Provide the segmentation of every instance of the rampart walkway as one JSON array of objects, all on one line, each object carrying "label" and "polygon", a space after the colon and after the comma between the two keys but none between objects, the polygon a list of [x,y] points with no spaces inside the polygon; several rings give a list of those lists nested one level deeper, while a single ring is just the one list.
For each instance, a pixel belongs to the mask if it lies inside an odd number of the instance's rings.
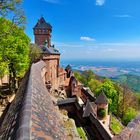
[{"label": "rampart walkway", "polygon": [[25,76],[13,102],[12,102],[3,122],[0,131],[0,139],[3,140],[21,140],[25,139],[30,140],[30,139],[51,140],[64,140],[65,136],[63,126],[59,117],[59,116],[56,111],[52,101],[43,81],[44,76],[45,72],[45,62],[41,61],[37,63],[32,65],[30,71]]}]

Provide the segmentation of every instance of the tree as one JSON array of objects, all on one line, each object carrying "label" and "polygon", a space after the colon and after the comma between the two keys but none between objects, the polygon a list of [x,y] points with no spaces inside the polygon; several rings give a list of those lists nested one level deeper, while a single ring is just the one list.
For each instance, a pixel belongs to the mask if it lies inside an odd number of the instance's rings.
[{"label": "tree", "polygon": [[77,80],[81,82],[81,83],[85,85],[87,82],[86,78],[83,76],[84,75],[77,71],[75,72],[74,73],[74,74]]},{"label": "tree", "polygon": [[132,91],[127,87],[129,86],[123,85],[120,87],[122,88],[121,91],[122,89],[120,97],[121,98],[119,110],[120,117],[123,118],[124,115],[128,108],[129,107],[137,108],[136,107],[136,105],[135,105],[137,101],[138,100],[135,100],[134,92],[133,94]]},{"label": "tree", "polygon": [[90,88],[93,93],[96,89],[97,88],[101,85],[101,82],[100,81],[95,79],[95,76],[92,70],[87,70],[83,72],[82,73],[82,74],[78,72],[75,72],[74,74],[76,78],[86,86]]},{"label": "tree", "polygon": [[87,84],[89,80],[90,82],[90,80],[95,78],[95,76],[92,70],[87,70],[83,72],[83,75],[87,81]]},{"label": "tree", "polygon": [[87,83],[88,87],[90,87],[91,91],[94,93],[96,90],[97,89],[101,86],[102,83],[98,80],[94,79],[90,79],[92,80],[88,81],[88,85]]},{"label": "tree", "polygon": [[6,18],[7,18],[13,22],[15,24],[19,26],[19,25],[23,25],[25,22],[25,17],[24,12],[22,8],[22,0],[0,0],[0,16]]},{"label": "tree", "polygon": [[126,125],[135,117],[136,117],[137,114],[135,109],[131,107],[128,107],[125,113],[124,114],[123,118],[122,119],[123,123]]},{"label": "tree", "polygon": [[108,99],[109,103],[109,111],[113,112],[115,115],[117,113],[118,101],[118,94],[114,86],[113,82],[108,79],[100,86],[100,87],[96,89],[95,93],[98,94],[102,92],[104,92],[106,95]]},{"label": "tree", "polygon": [[106,110],[102,108],[100,108],[97,113],[99,117],[104,118],[106,115]]},{"label": "tree", "polygon": [[[8,33],[3,37],[0,37],[0,58],[2,67],[1,75],[5,74],[6,71],[8,71],[10,80],[9,79],[10,88],[14,90],[15,90],[16,86],[16,81],[18,77],[22,77],[27,69],[28,69],[29,63],[29,46],[30,40],[26,34],[25,34],[23,29],[14,24],[10,21],[5,19],[6,18],[0,18],[0,36],[4,33]],[[15,27],[11,29],[11,26],[13,26]]]},{"label": "tree", "polygon": [[76,78],[86,86],[88,86],[88,83],[90,80],[95,78],[95,76],[92,70],[87,70],[83,72],[82,71],[82,75],[81,73],[77,72],[74,73]]},{"label": "tree", "polygon": [[41,49],[35,44],[30,44],[30,56],[29,54],[30,58],[30,62],[32,63],[36,61],[41,58]]}]

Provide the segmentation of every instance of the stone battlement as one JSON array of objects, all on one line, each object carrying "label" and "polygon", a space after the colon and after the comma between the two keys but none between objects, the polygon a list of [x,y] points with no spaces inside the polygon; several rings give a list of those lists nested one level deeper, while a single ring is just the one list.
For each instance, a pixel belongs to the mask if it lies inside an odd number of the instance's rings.
[{"label": "stone battlement", "polygon": [[5,117],[0,129],[0,139],[4,140],[9,139],[19,140],[26,139],[35,139],[37,138],[50,140],[53,139],[60,140],[64,140],[65,138],[64,129],[60,119],[59,116],[56,111],[53,103],[45,85],[45,81],[43,80],[46,68],[46,64],[42,61],[39,62],[35,64],[32,64],[30,71],[25,76],[13,102],[12,103]]}]

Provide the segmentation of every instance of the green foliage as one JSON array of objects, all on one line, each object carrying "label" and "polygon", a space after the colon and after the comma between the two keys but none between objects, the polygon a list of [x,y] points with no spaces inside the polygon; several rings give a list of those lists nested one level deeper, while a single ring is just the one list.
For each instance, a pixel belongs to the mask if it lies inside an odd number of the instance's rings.
[{"label": "green foliage", "polygon": [[[1,76],[5,74],[8,70],[8,72],[11,78],[15,81],[16,78],[18,77],[22,77],[27,69],[28,69],[29,63],[29,46],[30,40],[26,34],[25,34],[23,29],[17,26],[10,21],[3,18],[0,18],[0,41],[0,59],[1,61],[0,66],[1,64],[0,69],[1,69],[0,74]],[[5,36],[3,37],[1,37],[3,34],[4,32],[5,34]],[[13,27],[11,30],[11,26]]]},{"label": "green foliage", "polygon": [[[5,74],[9,71],[7,71],[8,69],[7,70],[8,63],[7,62],[3,62],[2,57],[0,55],[0,77],[1,79],[4,75]],[[1,52],[0,54],[1,55]]]},{"label": "green foliage", "polygon": [[84,82],[82,82],[84,80],[82,75],[79,73],[81,72],[75,71],[74,74],[78,81],[79,81],[83,83],[84,85]]},{"label": "green foliage", "polygon": [[[103,78],[96,75],[91,71],[85,71],[85,72],[78,73],[80,72],[75,72],[75,77],[82,83],[86,86],[88,86],[94,94],[95,96],[103,92],[105,93],[108,99],[109,105],[109,112],[110,112],[118,117],[120,117],[124,123],[125,125],[129,121],[134,117],[135,117],[134,115],[130,115],[130,111],[128,114],[128,107],[130,107],[135,110],[139,110],[140,101],[140,97],[138,93],[137,96],[126,86],[125,85],[121,85],[118,83],[116,83],[107,78]],[[128,117],[123,117],[125,116],[130,116]],[[134,111],[133,112],[134,114]]]},{"label": "green foliage", "polygon": [[[15,25],[13,29],[11,31],[11,27],[13,24],[12,22],[3,18],[0,18],[0,35],[4,33],[2,32],[6,32],[8,33],[4,38],[0,38],[0,43],[1,41],[0,48],[0,55],[3,63],[5,62],[9,64],[9,63],[13,63],[15,68],[17,72],[17,75],[23,75],[24,71],[28,68],[29,60],[29,44],[30,40],[26,34],[24,33],[23,29],[18,27]],[[8,68],[8,65],[7,67],[4,68]]]},{"label": "green foliage", "polygon": [[127,75],[121,75],[117,77],[113,78],[113,80],[117,81],[122,84],[129,85],[127,86],[131,88],[129,89],[131,89],[135,92],[140,92],[140,85],[139,87],[140,83],[140,76],[125,74]]},{"label": "green foliage", "polygon": [[78,72],[75,72],[74,74],[77,79],[86,86],[90,88],[93,93],[94,93],[94,92],[101,84],[101,82],[95,78],[95,73],[94,75],[93,71],[89,70],[88,71],[84,71],[82,74]]},{"label": "green foliage", "polygon": [[41,58],[41,49],[35,44],[30,44],[30,59],[31,63]]},{"label": "green foliage", "polygon": [[87,138],[85,133],[82,127],[77,127],[77,130],[82,140],[86,140]]},{"label": "green foliage", "polygon": [[106,115],[106,110],[102,108],[100,108],[97,113],[99,117],[104,118]]},{"label": "green foliage", "polygon": [[118,122],[120,121],[111,115],[111,120],[110,127],[113,133],[115,134],[119,134],[122,130],[124,128],[122,124],[120,123],[122,122]]},{"label": "green foliage", "polygon": [[135,109],[131,107],[128,107],[126,111],[123,116],[122,120],[125,125],[126,125],[135,117],[136,117],[137,114]]},{"label": "green foliage", "polygon": [[101,86],[101,82],[100,81],[95,79],[90,79],[92,80],[88,81],[88,84],[87,84],[90,88],[92,92],[96,92],[94,91],[99,88]]},{"label": "green foliage", "polygon": [[[14,24],[19,25],[23,25],[25,22],[25,17],[24,12],[22,8],[22,6],[23,0],[0,0],[0,16],[6,18],[7,18],[13,22]],[[12,26],[11,27],[12,29]]]},{"label": "green foliage", "polygon": [[87,86],[89,81],[92,79],[94,79],[94,73],[90,70],[86,71],[85,71],[81,74],[78,72],[76,72],[74,73],[76,78],[86,86]]},{"label": "green foliage", "polygon": [[95,93],[98,94],[102,92],[104,92],[106,95],[108,99],[109,103],[109,111],[113,112],[115,115],[117,113],[118,103],[118,94],[114,86],[113,82],[108,79],[100,86],[100,87],[96,89]]}]

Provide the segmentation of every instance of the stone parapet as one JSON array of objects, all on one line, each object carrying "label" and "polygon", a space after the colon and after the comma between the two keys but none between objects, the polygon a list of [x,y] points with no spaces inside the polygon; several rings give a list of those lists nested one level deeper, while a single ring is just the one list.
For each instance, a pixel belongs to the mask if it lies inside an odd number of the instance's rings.
[{"label": "stone parapet", "polygon": [[44,139],[51,140],[65,140],[65,137],[63,125],[58,113],[57,112],[46,87],[45,88],[45,83],[43,79],[45,73],[46,65],[43,61],[34,64],[32,64],[30,71],[25,76],[13,102],[12,102],[8,111],[1,126],[0,131],[0,139],[3,140],[9,140],[11,139],[18,140],[29,139],[27,140],[37,139],[46,140]]}]

